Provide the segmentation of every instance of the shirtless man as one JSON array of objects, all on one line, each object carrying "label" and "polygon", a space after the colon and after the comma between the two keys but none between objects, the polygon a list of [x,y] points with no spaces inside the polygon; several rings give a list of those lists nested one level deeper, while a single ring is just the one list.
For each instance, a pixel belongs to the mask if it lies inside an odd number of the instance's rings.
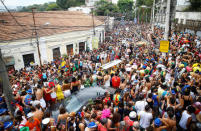
[{"label": "shirtless man", "polygon": [[167,110],[168,117],[166,118],[163,117],[162,120],[163,121],[167,123],[168,125],[168,126],[167,130],[170,131],[176,131],[176,121],[174,117],[174,109],[172,107],[168,107],[170,108],[168,112]]}]

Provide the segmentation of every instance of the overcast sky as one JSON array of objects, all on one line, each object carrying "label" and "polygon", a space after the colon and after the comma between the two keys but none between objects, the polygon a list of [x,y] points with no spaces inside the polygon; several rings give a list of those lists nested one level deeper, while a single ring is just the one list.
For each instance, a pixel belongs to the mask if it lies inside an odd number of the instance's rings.
[{"label": "overcast sky", "polygon": [[[26,6],[34,4],[42,4],[48,2],[54,2],[57,0],[4,0],[5,5],[9,7],[25,6]],[[2,6],[2,4],[0,1],[0,6]]]}]

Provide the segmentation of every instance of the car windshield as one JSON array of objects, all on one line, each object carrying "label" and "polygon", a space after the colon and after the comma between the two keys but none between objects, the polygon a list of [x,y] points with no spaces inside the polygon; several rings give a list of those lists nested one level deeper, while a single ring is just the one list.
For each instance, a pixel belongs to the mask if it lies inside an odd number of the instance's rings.
[{"label": "car windshield", "polygon": [[72,96],[66,99],[65,100],[66,109],[69,113],[70,112],[76,111],[80,109],[82,105],[81,104],[77,97],[74,95],[72,95]]}]

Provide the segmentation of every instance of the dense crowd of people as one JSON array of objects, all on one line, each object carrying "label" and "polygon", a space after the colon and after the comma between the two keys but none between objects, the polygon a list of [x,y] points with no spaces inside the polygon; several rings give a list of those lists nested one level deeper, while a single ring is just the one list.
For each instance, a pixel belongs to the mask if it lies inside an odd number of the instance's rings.
[{"label": "dense crowd of people", "polygon": [[[114,26],[113,30],[107,33],[108,40],[100,44],[100,48],[85,52],[76,55],[60,58],[42,66],[32,66],[26,67],[20,70],[13,70],[9,71],[9,77],[12,88],[15,101],[12,103],[15,109],[14,113],[9,112],[6,105],[3,93],[0,98],[0,130],[41,131],[39,130],[50,131],[62,130],[75,131],[148,131],[195,131],[201,130],[201,98],[200,94],[201,84],[201,47],[200,40],[197,36],[182,32],[178,33],[172,32],[169,38],[170,45],[168,53],[161,53],[157,46],[162,38],[163,32],[160,28],[155,27],[154,35],[151,31],[149,25],[137,25],[129,22],[122,25],[120,23]],[[106,92],[103,98],[95,101],[83,107],[80,112],[67,112],[63,104],[64,99],[84,88],[93,88],[94,86],[108,88],[112,87],[116,89],[114,94]],[[104,70],[100,66],[117,59],[122,59],[121,63],[111,68]],[[59,105],[59,114],[56,119],[52,117],[51,109],[53,105]],[[141,40],[148,44],[139,44]]]}]

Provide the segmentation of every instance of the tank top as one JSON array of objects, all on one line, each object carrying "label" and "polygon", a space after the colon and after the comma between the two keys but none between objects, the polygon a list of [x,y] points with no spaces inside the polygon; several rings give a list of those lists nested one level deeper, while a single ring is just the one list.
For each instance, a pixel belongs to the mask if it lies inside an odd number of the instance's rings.
[{"label": "tank top", "polygon": [[153,101],[149,102],[146,100],[148,104],[152,109],[153,107]]},{"label": "tank top", "polygon": [[106,87],[110,87],[110,77],[109,75],[109,79],[106,81],[104,86]]},{"label": "tank top", "polygon": [[187,129],[186,125],[189,117],[190,117],[192,116],[188,114],[186,110],[182,113],[182,115],[181,119],[179,123],[180,127],[184,128],[182,129]]},{"label": "tank top", "polygon": [[183,110],[185,110],[187,106],[191,105],[191,101],[190,100],[189,101],[190,95],[186,101],[184,98],[184,96],[182,97],[184,100]]},{"label": "tank top", "polygon": [[42,75],[43,79],[47,79],[47,77],[46,73],[42,73]]}]

